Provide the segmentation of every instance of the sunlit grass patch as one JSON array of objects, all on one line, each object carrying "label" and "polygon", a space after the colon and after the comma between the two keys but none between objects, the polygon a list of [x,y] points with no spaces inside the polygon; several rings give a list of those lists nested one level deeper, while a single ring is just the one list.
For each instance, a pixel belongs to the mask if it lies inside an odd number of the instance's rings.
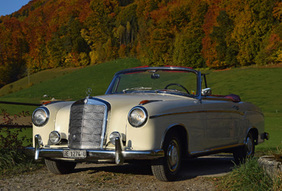
[{"label": "sunlit grass patch", "polygon": [[282,189],[281,184],[281,177],[277,177],[276,179],[272,180],[264,171],[259,165],[257,159],[256,158],[247,160],[245,164],[242,164],[238,166],[235,166],[231,173],[223,177],[219,178],[216,179],[216,184],[217,190],[225,190],[242,191],[240,190],[249,191],[265,191],[270,190],[277,191]]}]

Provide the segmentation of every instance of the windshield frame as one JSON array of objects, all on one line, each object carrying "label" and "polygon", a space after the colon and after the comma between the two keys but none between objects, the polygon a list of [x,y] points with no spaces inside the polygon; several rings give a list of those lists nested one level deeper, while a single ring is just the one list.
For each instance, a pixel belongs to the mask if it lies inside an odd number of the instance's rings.
[{"label": "windshield frame", "polygon": [[[187,67],[178,67],[170,66],[168,67],[141,67],[133,68],[122,70],[116,73],[113,78],[105,94],[107,95],[110,94],[121,94],[119,93],[113,93],[113,89],[115,88],[116,80],[121,77],[120,76],[121,74],[134,73],[143,72],[153,70],[159,71],[157,70],[165,71],[169,71],[190,72],[194,73],[197,77],[197,91],[195,95],[187,94],[176,93],[176,95],[180,95],[188,97],[192,97],[199,98],[200,100],[201,92],[201,72]],[[175,94],[171,92],[166,92],[167,95],[168,94]],[[160,91],[162,92],[156,92],[159,93],[165,93],[165,92]]]}]

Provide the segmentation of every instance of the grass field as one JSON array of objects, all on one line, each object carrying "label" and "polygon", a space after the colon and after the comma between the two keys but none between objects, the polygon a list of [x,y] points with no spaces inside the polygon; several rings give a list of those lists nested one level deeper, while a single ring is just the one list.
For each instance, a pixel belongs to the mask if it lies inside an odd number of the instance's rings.
[{"label": "grass field", "polygon": [[[24,88],[24,84],[29,80],[25,78],[0,89],[0,101],[12,101],[19,102],[40,103],[41,100],[54,98],[62,100],[77,100],[85,97],[88,88],[92,89],[92,95],[97,95],[104,94],[115,72],[127,68],[139,66],[141,65],[140,61],[132,58],[130,59],[122,59],[80,69],[57,69],[44,71],[30,76],[30,81],[32,85]],[[209,88],[210,86],[214,94],[229,94],[231,93],[240,95],[243,101],[251,102],[260,107],[265,115],[265,130],[270,133],[271,139],[265,143],[258,146],[256,150],[265,152],[269,150],[275,150],[277,146],[282,145],[282,101],[281,97],[282,93],[282,68],[259,68],[251,67],[249,68],[234,69],[222,71],[214,71],[206,70]],[[0,110],[4,109],[11,113],[17,113],[23,111],[33,111],[35,107],[24,106],[0,105]],[[45,99],[43,95],[49,96]]]},{"label": "grass field", "polygon": [[78,70],[78,68],[56,68],[54,69],[46,70],[42,71],[21,79],[13,83],[9,84],[5,86],[0,89],[0,96],[2,96],[28,88],[34,85],[36,85],[51,79],[54,79],[72,72],[76,70]]},{"label": "grass field", "polygon": [[216,72],[211,72],[208,76],[208,82],[214,91],[212,92],[215,94],[228,94],[232,93],[240,95],[241,99],[245,101],[251,102],[260,107],[266,116],[278,116],[282,117],[282,101],[281,97],[282,93],[282,68],[247,68],[243,69],[236,69],[224,71]]},{"label": "grass field", "polygon": [[[140,66],[140,61],[133,59],[121,59],[102,64],[88,67],[77,70],[72,70],[72,72],[66,73],[63,75],[58,75],[58,77],[54,77],[53,73],[54,71],[52,70],[40,72],[40,74],[34,74],[37,76],[31,76],[31,79],[33,79],[32,83],[40,81],[40,83],[34,83],[34,85],[28,88],[5,95],[0,97],[1,101],[21,102],[34,103],[40,103],[41,100],[49,100],[53,98],[60,100],[76,100],[81,99],[87,96],[86,92],[88,88],[92,88],[92,95],[99,95],[104,94],[115,73],[120,70],[128,68]],[[0,104],[0,109],[6,109],[8,113],[14,114],[24,110],[25,111],[33,111],[35,107],[25,106],[20,106],[6,105]],[[17,82],[11,84],[16,91],[16,86]],[[24,80],[22,81],[27,81],[26,77]],[[42,97],[46,95],[49,97]]]}]

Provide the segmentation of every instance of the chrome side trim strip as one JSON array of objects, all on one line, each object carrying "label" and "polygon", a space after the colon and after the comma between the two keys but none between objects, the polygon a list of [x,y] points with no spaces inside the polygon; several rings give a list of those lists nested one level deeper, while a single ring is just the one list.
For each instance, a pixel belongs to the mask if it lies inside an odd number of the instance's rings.
[{"label": "chrome side trim strip", "polygon": [[221,150],[224,150],[236,147],[242,146],[245,144],[243,143],[239,144],[237,144],[225,146],[215,148],[207,149],[203,151],[194,151],[189,154],[194,155],[205,153],[213,152]]},{"label": "chrome side trim strip", "polygon": [[174,115],[190,114],[197,113],[236,113],[243,116],[244,114],[243,112],[235,111],[230,111],[214,110],[208,110],[210,111],[205,110],[201,110],[199,111],[194,111],[180,112],[166,113],[155,115],[148,117],[151,119],[165,116]]}]

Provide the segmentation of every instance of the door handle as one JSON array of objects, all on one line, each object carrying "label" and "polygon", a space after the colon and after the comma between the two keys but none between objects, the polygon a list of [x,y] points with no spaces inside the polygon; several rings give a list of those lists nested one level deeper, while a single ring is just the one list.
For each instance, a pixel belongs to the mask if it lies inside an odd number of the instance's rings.
[{"label": "door handle", "polygon": [[232,108],[238,110],[239,110],[239,106],[235,105],[233,105]]}]

